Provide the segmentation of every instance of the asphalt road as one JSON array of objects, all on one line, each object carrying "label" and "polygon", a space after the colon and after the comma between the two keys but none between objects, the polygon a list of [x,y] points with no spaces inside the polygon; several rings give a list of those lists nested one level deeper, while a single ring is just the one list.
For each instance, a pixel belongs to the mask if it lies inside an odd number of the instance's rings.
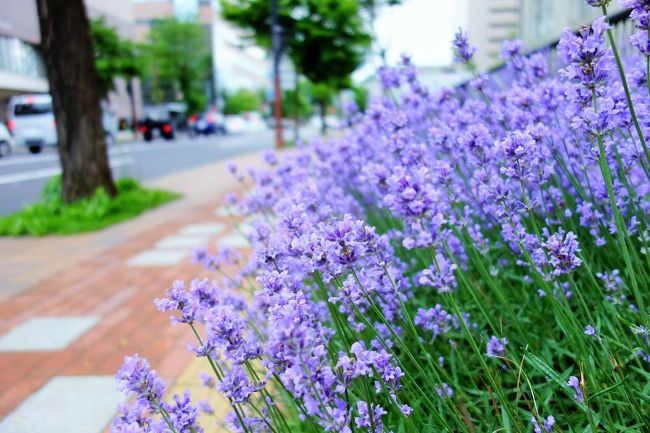
[{"label": "asphalt road", "polygon": [[[144,181],[229,158],[239,154],[271,147],[274,139],[272,130],[265,130],[258,132],[226,136],[198,137],[192,138],[179,136],[173,141],[158,140],[148,143],[142,141],[115,145],[109,148],[110,163],[115,177],[132,177]],[[49,149],[38,155],[18,154],[0,160],[0,215],[4,215],[17,211],[25,205],[38,201],[44,185],[49,179],[60,173],[60,166],[56,149]]]}]

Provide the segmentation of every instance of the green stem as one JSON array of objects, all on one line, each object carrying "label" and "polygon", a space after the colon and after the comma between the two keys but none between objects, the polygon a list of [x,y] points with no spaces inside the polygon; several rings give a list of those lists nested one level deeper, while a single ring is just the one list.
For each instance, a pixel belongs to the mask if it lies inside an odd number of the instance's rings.
[{"label": "green stem", "polygon": [[[637,118],[625,74],[617,47],[617,45],[612,31],[610,26],[607,30],[608,37],[615,59],[621,80],[632,119],[634,125],[645,154],[648,163],[650,163],[650,151],[646,143],[644,135]],[[602,11],[606,18],[608,25],[610,20],[607,17],[607,9],[604,3],[602,5]]]}]

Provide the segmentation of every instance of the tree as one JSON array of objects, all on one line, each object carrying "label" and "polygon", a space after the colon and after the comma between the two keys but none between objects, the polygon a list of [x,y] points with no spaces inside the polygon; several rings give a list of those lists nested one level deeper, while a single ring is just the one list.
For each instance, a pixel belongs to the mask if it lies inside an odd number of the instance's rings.
[{"label": "tree", "polygon": [[321,132],[325,134],[327,127],[326,116],[327,112],[327,108],[331,103],[338,90],[331,87],[326,83],[315,83],[310,86],[309,91],[311,98],[319,107],[319,114],[321,118]]},{"label": "tree", "polygon": [[130,101],[132,125],[134,132],[137,123],[132,83],[134,78],[144,76],[145,64],[143,53],[145,49],[139,44],[121,38],[115,29],[107,25],[103,18],[91,20],[91,29],[95,59],[95,65],[97,70],[100,98],[106,99],[110,91],[114,90],[116,77],[121,77],[125,79],[127,86],[127,91]]},{"label": "tree", "polygon": [[117,192],[108,162],[104,133],[101,120],[100,97],[98,86],[99,78],[95,67],[90,27],[83,0],[37,0],[37,5],[41,37],[41,51],[46,68],[57,126],[57,132],[62,173],[62,199],[67,203],[88,197],[94,194],[97,188],[103,187],[109,195],[114,196]]},{"label": "tree", "polygon": [[368,91],[365,87],[361,86],[353,86],[351,90],[352,90],[355,103],[360,112],[365,112],[367,108],[368,102]]},{"label": "tree", "polygon": [[192,22],[181,22],[174,18],[161,20],[154,24],[149,35],[151,46],[151,69],[152,81],[155,86],[163,86],[166,82],[175,90],[181,92],[183,101],[188,105],[188,111],[193,114],[202,111],[205,107],[207,102],[205,84],[211,70],[210,63],[210,54],[208,48],[208,36],[204,28],[199,24]]},{"label": "tree", "polygon": [[[363,62],[371,40],[365,29],[358,0],[278,0],[278,20],[285,36],[285,48],[296,70],[314,84],[324,86],[335,93],[351,85],[351,75]],[[269,5],[267,0],[221,0],[224,18],[249,31],[251,37],[261,46],[269,48],[271,42]],[[324,107],[327,103],[327,98],[320,98],[322,122],[325,129],[324,114]],[[324,92],[320,92],[319,96],[324,96]]]},{"label": "tree", "polygon": [[293,118],[298,120],[303,119],[311,115],[313,111],[313,109],[309,98],[310,96],[308,92],[310,85],[308,83],[303,82],[298,85],[297,93],[296,89],[286,90],[283,94],[283,100],[288,102],[282,105],[282,109],[283,117],[288,118]]},{"label": "tree", "polygon": [[224,110],[224,114],[238,114],[249,111],[258,111],[262,104],[262,100],[259,94],[259,92],[247,89],[238,89],[237,91],[231,94],[226,94]]}]

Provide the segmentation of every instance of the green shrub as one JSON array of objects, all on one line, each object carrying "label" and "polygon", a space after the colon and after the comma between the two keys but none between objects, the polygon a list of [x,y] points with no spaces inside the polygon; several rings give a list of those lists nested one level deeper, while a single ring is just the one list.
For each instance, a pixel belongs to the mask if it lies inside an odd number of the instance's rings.
[{"label": "green shrub", "polygon": [[98,230],[108,226],[136,216],[143,212],[180,197],[175,193],[164,191],[146,189],[140,186],[136,180],[127,178],[116,181],[118,195],[112,199],[103,188],[99,188],[92,197],[69,204],[65,204],[61,198],[61,183],[59,177],[55,177],[45,184],[40,202],[27,206],[20,211],[5,217],[0,217],[0,235],[17,236],[29,235],[36,236],[51,234],[72,234]]}]

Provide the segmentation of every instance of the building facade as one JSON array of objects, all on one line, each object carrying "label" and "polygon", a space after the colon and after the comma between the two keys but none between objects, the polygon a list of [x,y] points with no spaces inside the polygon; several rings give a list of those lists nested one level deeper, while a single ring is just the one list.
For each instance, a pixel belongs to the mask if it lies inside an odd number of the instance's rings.
[{"label": "building facade", "polygon": [[[40,31],[35,0],[0,0],[0,81],[0,120],[6,120],[6,108],[9,98],[14,95],[34,93],[47,93],[49,89],[46,72],[38,48],[40,41]],[[103,17],[109,25],[115,27],[123,38],[130,38],[134,36],[133,10],[130,0],[85,0],[89,18]],[[131,106],[124,79],[117,79],[115,91],[110,93],[108,104],[116,116],[127,119],[131,118]],[[141,109],[139,93],[139,85],[136,81],[133,86],[135,99],[136,116]]]},{"label": "building facade", "polygon": [[522,0],[468,0],[467,13],[467,27],[470,37],[470,42],[478,47],[474,60],[477,67],[482,71],[498,63],[501,46],[504,41],[516,37],[519,32],[519,23]]},{"label": "building facade", "polygon": [[[601,10],[588,5],[585,0],[522,0],[520,27],[520,38],[528,47],[537,48],[558,39],[564,28],[578,29],[582,25],[589,24],[601,15]],[[608,12],[612,14],[620,11],[619,2],[613,1],[608,7]]]},{"label": "building facade", "polygon": [[35,1],[25,1],[17,2],[10,0],[0,0],[0,10],[4,11],[0,15],[0,121],[6,121],[7,116],[6,109],[10,96],[25,93],[43,93],[48,91],[48,84],[44,66],[37,48],[40,41],[40,34]]},{"label": "building facade", "polygon": [[[500,52],[503,41],[516,38],[522,40],[528,49],[535,49],[558,39],[564,28],[576,29],[584,24],[588,24],[600,15],[600,9],[591,7],[583,0],[466,0],[466,27],[470,34],[471,43],[477,46],[478,50],[474,59],[479,70],[486,70],[501,63]],[[611,2],[609,8],[609,12],[614,13],[620,11],[620,7],[617,2]]]}]

